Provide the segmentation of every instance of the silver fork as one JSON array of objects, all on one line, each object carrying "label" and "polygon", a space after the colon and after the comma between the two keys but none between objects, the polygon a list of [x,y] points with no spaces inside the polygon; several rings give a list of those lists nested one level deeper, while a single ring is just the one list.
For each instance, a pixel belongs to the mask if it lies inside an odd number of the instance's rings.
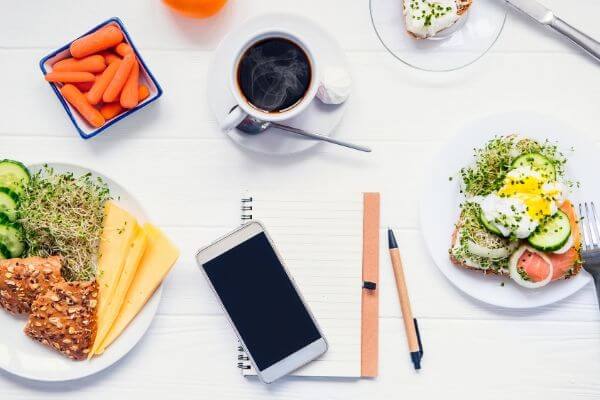
[{"label": "silver fork", "polygon": [[594,280],[598,300],[600,306],[600,225],[599,225],[595,206],[593,202],[589,203],[585,202],[578,205],[580,218],[579,223],[581,228],[583,239],[582,257],[583,267],[587,272],[591,274]]}]

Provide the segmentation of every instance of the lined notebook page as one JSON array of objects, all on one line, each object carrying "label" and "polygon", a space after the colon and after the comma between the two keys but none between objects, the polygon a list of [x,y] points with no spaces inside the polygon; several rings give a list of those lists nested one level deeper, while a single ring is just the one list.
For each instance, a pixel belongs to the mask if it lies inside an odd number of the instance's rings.
[{"label": "lined notebook page", "polygon": [[[292,374],[299,376],[361,377],[361,298],[363,223],[363,205],[362,192],[346,196],[300,195],[296,194],[264,195],[252,193],[252,211],[247,211],[253,218],[262,222],[271,236],[299,290],[311,309],[329,344],[329,350],[323,356]],[[252,369],[244,370],[244,374],[255,374]]]}]

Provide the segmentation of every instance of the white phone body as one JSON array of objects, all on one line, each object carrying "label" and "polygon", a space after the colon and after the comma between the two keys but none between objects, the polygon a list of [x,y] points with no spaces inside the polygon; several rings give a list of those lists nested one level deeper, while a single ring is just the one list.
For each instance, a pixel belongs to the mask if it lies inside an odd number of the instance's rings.
[{"label": "white phone body", "polygon": [[[261,222],[255,221],[249,222],[210,245],[199,250],[196,256],[197,262],[213,291],[218,299],[221,306],[242,345],[247,352],[251,363],[261,381],[265,383],[271,383],[279,378],[284,376],[324,354],[328,348],[327,342],[313,315],[301,295],[293,279],[286,269],[282,258],[278,252]],[[255,361],[253,355],[244,342],[243,333],[238,330],[236,323],[228,312],[222,299],[204,267],[205,264],[261,233],[264,233],[283,270],[304,306],[304,307],[321,337],[261,371]],[[286,323],[283,319],[280,323]]]}]

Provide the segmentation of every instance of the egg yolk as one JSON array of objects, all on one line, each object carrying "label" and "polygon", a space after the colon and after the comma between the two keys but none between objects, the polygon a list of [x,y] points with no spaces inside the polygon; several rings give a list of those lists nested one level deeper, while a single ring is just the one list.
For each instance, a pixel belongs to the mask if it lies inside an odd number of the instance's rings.
[{"label": "egg yolk", "polygon": [[540,177],[530,175],[522,176],[517,176],[509,174],[505,179],[503,185],[497,193],[500,197],[517,199],[525,205],[527,213],[533,221],[540,221],[544,218],[551,215],[555,212],[555,200],[560,194],[560,190],[554,187],[545,187],[546,181]]}]

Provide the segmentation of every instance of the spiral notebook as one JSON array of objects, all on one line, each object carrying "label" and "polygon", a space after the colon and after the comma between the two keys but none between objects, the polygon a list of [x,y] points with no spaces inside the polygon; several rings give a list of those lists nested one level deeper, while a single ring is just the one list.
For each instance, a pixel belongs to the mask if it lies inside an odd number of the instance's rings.
[{"label": "spiral notebook", "polygon": [[[297,376],[346,377],[372,377],[377,375],[378,297],[377,290],[364,290],[363,283],[366,271],[371,281],[378,281],[379,195],[357,193],[347,196],[302,193],[290,195],[280,194],[263,195],[259,194],[246,195],[242,199],[242,222],[255,219],[263,222],[284,259],[286,265],[328,340],[329,351],[319,358],[291,374]],[[238,346],[238,365],[244,375],[256,375],[243,348]]]}]

